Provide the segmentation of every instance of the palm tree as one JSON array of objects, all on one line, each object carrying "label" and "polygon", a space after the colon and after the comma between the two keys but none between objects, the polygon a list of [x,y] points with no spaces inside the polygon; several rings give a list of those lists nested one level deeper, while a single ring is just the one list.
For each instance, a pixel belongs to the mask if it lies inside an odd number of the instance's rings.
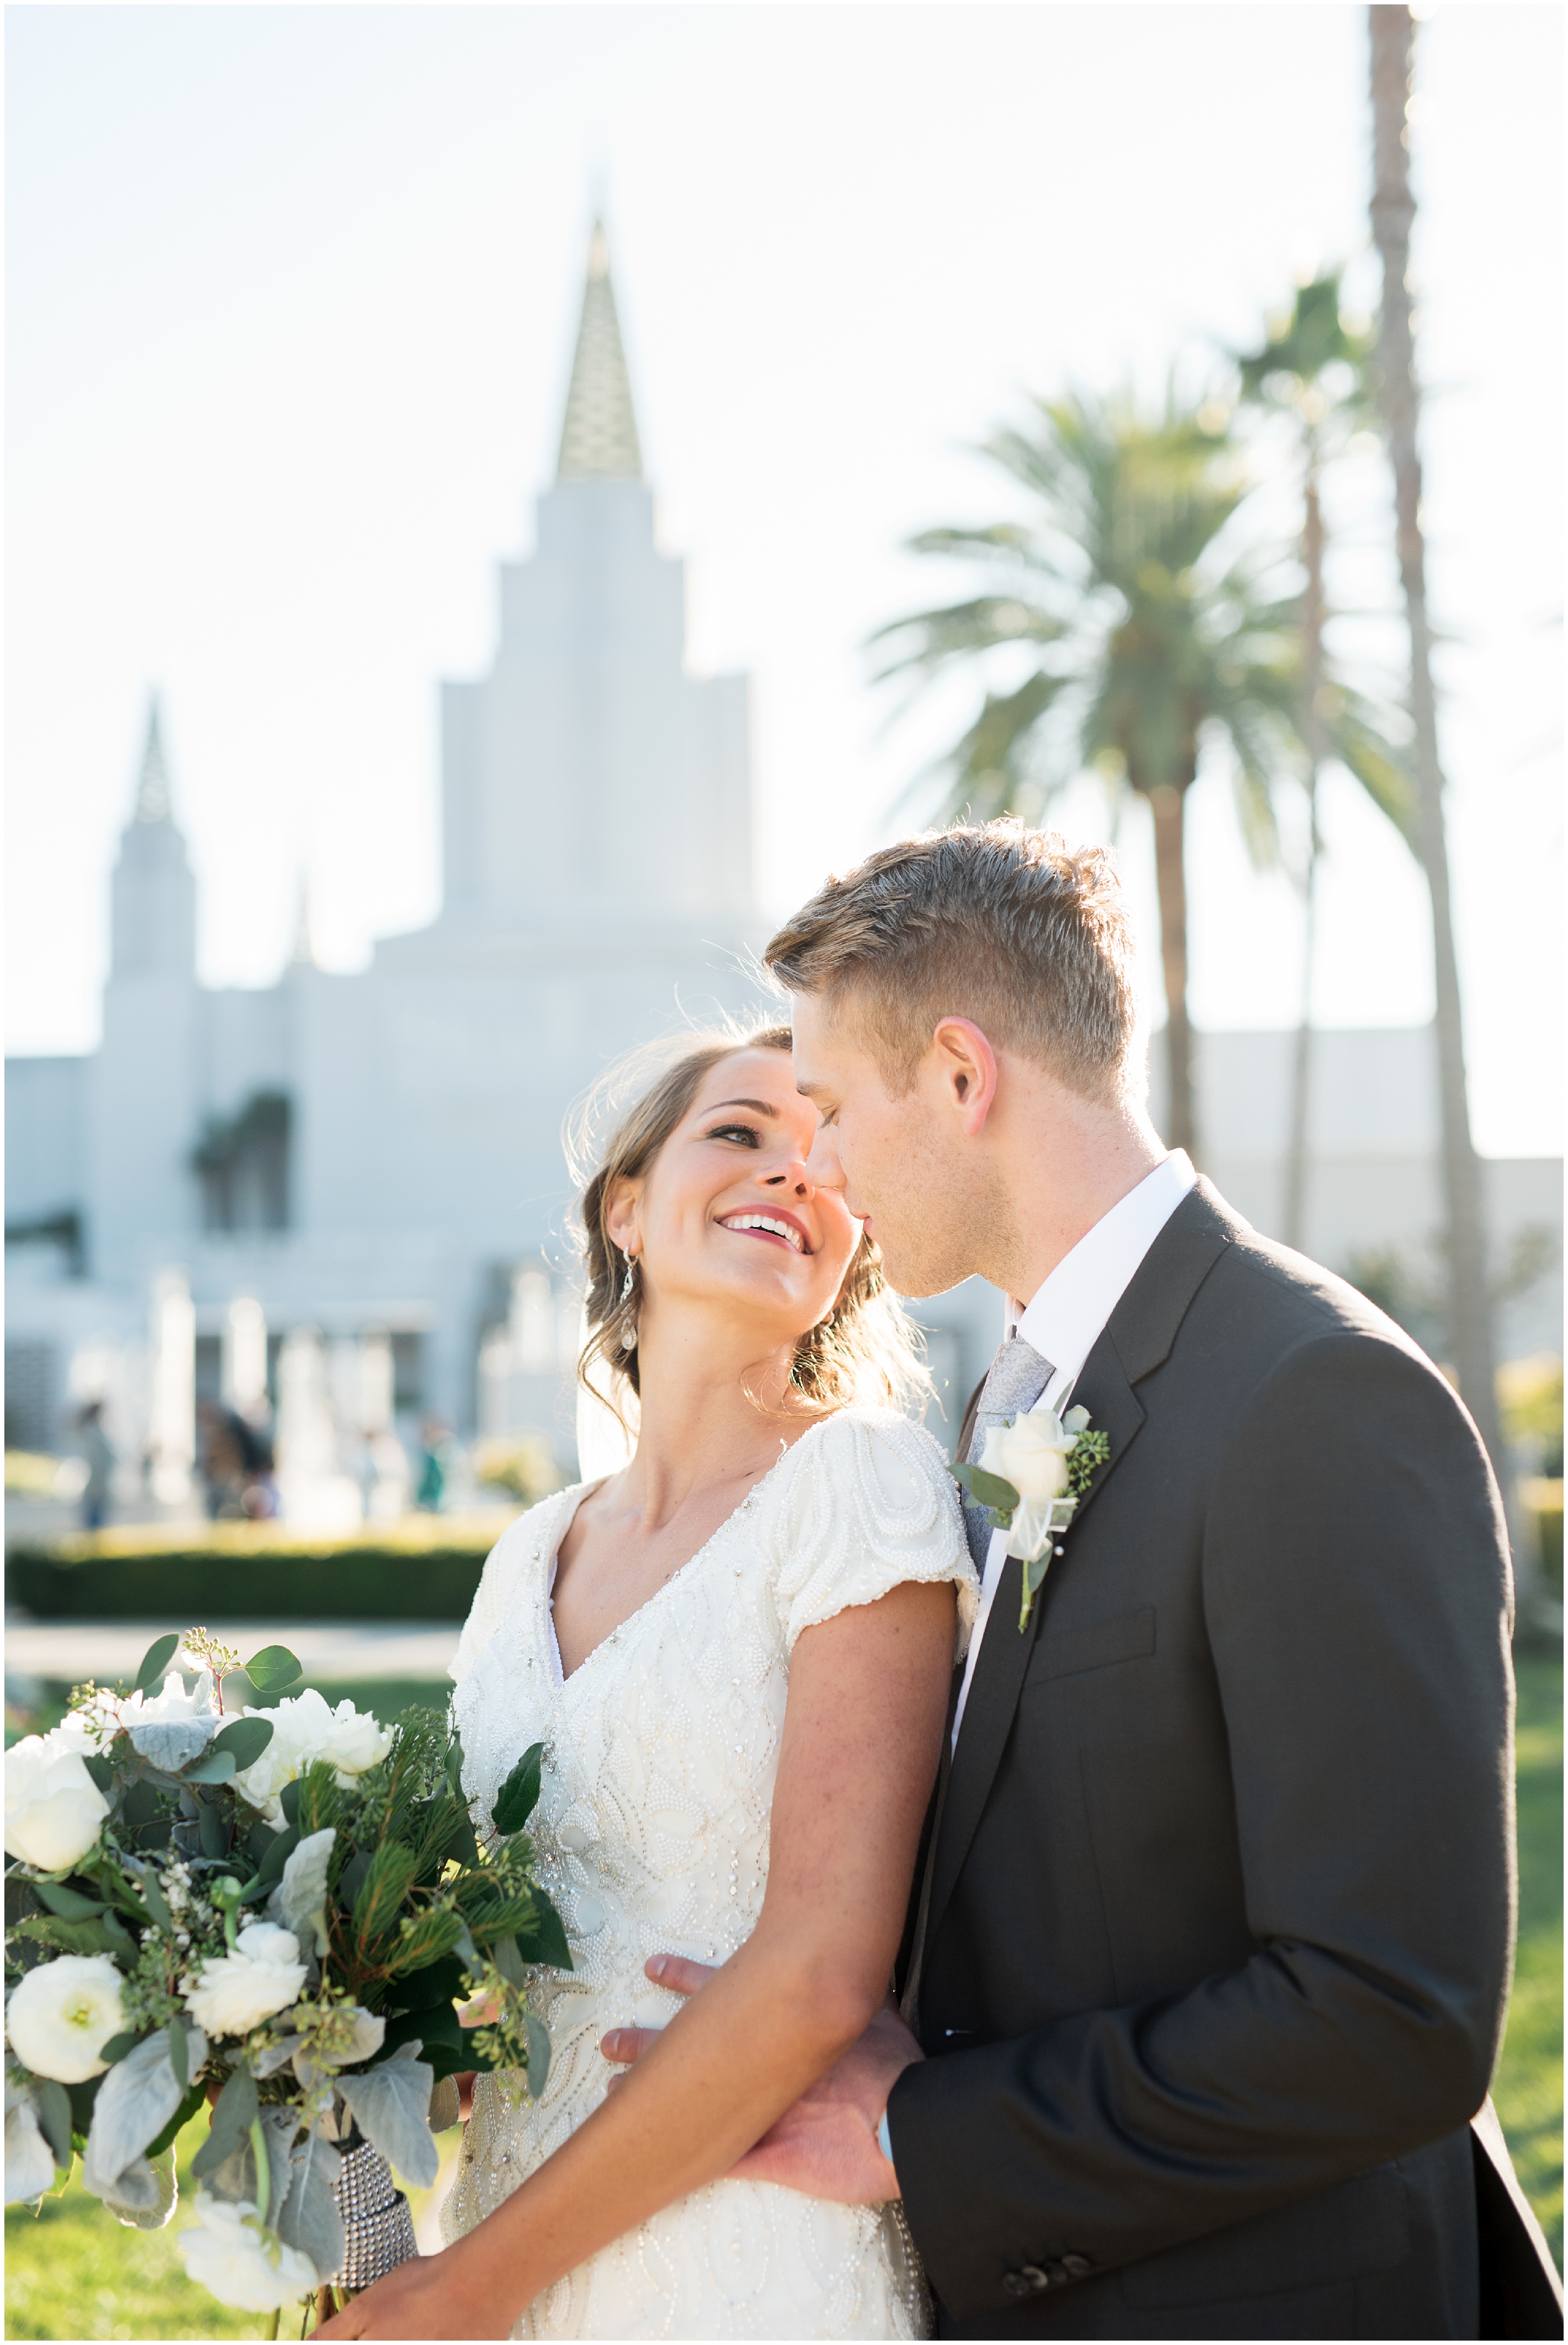
[{"label": "palm tree", "polygon": [[[1288,419],[1297,439],[1302,490],[1300,731],[1304,752],[1308,842],[1302,878],[1303,922],[1301,1009],[1294,1050],[1282,1234],[1293,1248],[1303,1244],[1311,1054],[1311,1014],[1317,883],[1321,841],[1318,823],[1318,783],[1328,749],[1327,715],[1334,690],[1325,680],[1325,531],[1320,490],[1323,466],[1371,412],[1369,372],[1372,337],[1349,325],[1340,309],[1340,271],[1332,271],[1298,287],[1290,313],[1271,326],[1260,349],[1236,357],[1244,401]],[[1383,737],[1360,741],[1352,769],[1380,806],[1410,838],[1414,804],[1408,782]]]},{"label": "palm tree", "polygon": [[[978,669],[985,695],[978,716],[948,759],[945,812],[1037,814],[1051,794],[1086,768],[1148,802],[1153,820],[1166,1002],[1170,1141],[1198,1152],[1188,986],[1185,807],[1203,748],[1215,740],[1229,745],[1243,833],[1257,861],[1275,852],[1274,786],[1301,766],[1297,602],[1270,592],[1278,554],[1236,547],[1228,530],[1247,490],[1224,411],[1168,400],[1161,414],[1143,416],[1128,395],[1103,401],[1082,391],[1056,401],[1035,400],[1027,426],[996,433],[983,451],[1027,492],[1034,508],[1026,521],[928,531],[912,542],[916,553],[976,564],[989,591],[894,622],[876,635],[893,653],[882,674]],[[1336,745],[1368,721],[1361,698],[1347,688],[1324,718]]]},{"label": "palm tree", "polygon": [[1501,1475],[1504,1466],[1495,1389],[1495,1365],[1479,1166],[1470,1128],[1461,1004],[1448,868],[1421,521],[1421,470],[1418,442],[1420,400],[1414,354],[1409,267],[1413,215],[1407,125],[1413,68],[1414,23],[1405,5],[1373,5],[1369,9],[1374,154],[1371,228],[1384,273],[1377,360],[1378,392],[1395,490],[1398,556],[1410,641],[1410,712],[1413,730],[1414,848],[1428,882],[1432,911],[1436,1014],[1453,1358],[1462,1393]]}]

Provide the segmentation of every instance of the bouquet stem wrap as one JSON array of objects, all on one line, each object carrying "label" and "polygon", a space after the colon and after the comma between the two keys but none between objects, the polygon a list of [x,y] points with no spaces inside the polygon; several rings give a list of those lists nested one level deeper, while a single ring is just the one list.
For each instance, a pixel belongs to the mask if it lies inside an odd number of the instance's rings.
[{"label": "bouquet stem wrap", "polygon": [[399,2265],[419,2254],[408,2198],[396,2188],[388,2163],[369,2142],[361,2142],[343,2155],[335,2188],[348,2243],[343,2264],[329,2284],[355,2292],[368,2288]]}]

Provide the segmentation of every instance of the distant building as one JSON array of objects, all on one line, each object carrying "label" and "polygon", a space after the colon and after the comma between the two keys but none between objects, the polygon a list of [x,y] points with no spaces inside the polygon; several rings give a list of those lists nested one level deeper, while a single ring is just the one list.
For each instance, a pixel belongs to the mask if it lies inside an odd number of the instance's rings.
[{"label": "distant building", "polygon": [[[539,500],[536,553],[501,570],[499,645],[488,676],[443,685],[444,906],[430,928],[381,941],[362,974],[333,975],[315,966],[304,907],[291,964],[271,989],[208,989],[197,981],[195,882],[175,819],[156,708],[113,882],[111,965],[96,1053],[7,1061],[7,1444],[56,1447],[71,1402],[102,1395],[121,1454],[148,1455],[166,1491],[188,1470],[190,1395],[253,1405],[264,1373],[286,1443],[319,1480],[372,1474],[370,1436],[433,1411],[466,1432],[541,1428],[569,1460],[578,1310],[567,1258],[561,1122],[573,1099],[624,1050],[691,1017],[759,1006],[745,964],[766,933],[754,898],[748,680],[687,673],[683,564],[659,553],[602,231],[595,229],[554,484]],[[1337,1270],[1377,1254],[1406,1262],[1416,1286],[1440,1213],[1434,1046],[1429,1030],[1329,1032],[1318,1038],[1306,1249]],[[1290,1037],[1261,1031],[1199,1037],[1199,1104],[1209,1169],[1237,1207],[1268,1231],[1281,1213]],[[1542,1159],[1485,1167],[1495,1257],[1501,1264],[1531,1231],[1543,1268],[1502,1318],[1504,1355],[1554,1347],[1560,1318],[1561,1165]],[[924,1307],[938,1383],[962,1401],[996,1340],[996,1298],[974,1283]]]},{"label": "distant building", "polygon": [[77,1391],[116,1369],[127,1420],[157,1360],[136,1365],[159,1273],[183,1268],[196,1305],[197,1392],[217,1397],[228,1308],[237,1294],[259,1301],[274,1341],[301,1326],[320,1331],[340,1386],[354,1379],[343,1346],[391,1341],[399,1408],[437,1411],[461,1426],[486,1413],[475,1370],[488,1330],[511,1328],[511,1354],[491,1337],[491,1418],[553,1416],[558,1363],[576,1354],[577,1315],[561,1277],[562,1119],[574,1098],[618,1053],[682,1020],[757,1004],[744,966],[764,937],[754,898],[749,679],[696,677],[685,668],[684,566],[658,551],[602,232],[595,228],[554,484],[540,498],[535,553],[501,570],[499,645],[487,676],[442,686],[444,906],[429,929],[381,941],[364,973],[335,975],[315,967],[304,919],[291,966],[266,990],[205,988],[195,973],[196,893],[153,711],[133,816],[113,875],[111,959],[100,1049],[89,1057],[20,1059],[6,1066],[11,1436],[54,1447],[73,1369]]}]

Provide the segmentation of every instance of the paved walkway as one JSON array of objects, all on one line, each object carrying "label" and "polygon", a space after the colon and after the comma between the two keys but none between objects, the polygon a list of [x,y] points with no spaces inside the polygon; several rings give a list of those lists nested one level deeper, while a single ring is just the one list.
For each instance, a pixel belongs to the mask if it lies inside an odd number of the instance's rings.
[{"label": "paved walkway", "polygon": [[[285,1645],[299,1658],[308,1677],[347,1680],[369,1679],[442,1680],[457,1646],[460,1623],[340,1623],[315,1622],[228,1628],[220,1625],[214,1633],[247,1656],[276,1642]],[[172,1625],[166,1621],[97,1624],[75,1621],[58,1624],[31,1622],[5,1626],[5,1674],[77,1683],[90,1677],[100,1681],[132,1680],[148,1646]]]}]

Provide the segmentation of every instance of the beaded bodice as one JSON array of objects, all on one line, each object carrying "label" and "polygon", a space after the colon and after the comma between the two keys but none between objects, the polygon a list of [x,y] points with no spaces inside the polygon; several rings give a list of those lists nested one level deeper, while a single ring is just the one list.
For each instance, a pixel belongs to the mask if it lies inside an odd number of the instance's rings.
[{"label": "beaded bodice", "polygon": [[[600,2104],[609,2076],[598,2041],[614,2025],[662,2025],[677,2003],[642,1974],[648,1955],[667,1950],[721,1964],[744,1943],[759,1916],[766,1880],[769,1816],[794,1643],[805,1629],[906,1580],[956,1580],[966,1637],[976,1596],[954,1488],[930,1436],[890,1412],[855,1410],[824,1422],[799,1439],[700,1551],[563,1680],[550,1612],[554,1558],[584,1487],[546,1499],[514,1524],[491,1556],[452,1668],[468,1786],[481,1831],[502,1781],[529,1744],[544,1742],[540,1802],[530,1825],[541,1880],[560,1909],[573,1953],[573,1972],[540,1971],[533,1995],[553,2045],[548,2083],[536,2104],[512,2076],[482,2078],[445,2226],[454,2238],[485,2217]],[[571,2275],[525,2314],[519,2335],[905,2335],[920,2333],[923,2299],[895,2213],[830,2206],[767,2185],[726,2182],[695,2194]]]}]

